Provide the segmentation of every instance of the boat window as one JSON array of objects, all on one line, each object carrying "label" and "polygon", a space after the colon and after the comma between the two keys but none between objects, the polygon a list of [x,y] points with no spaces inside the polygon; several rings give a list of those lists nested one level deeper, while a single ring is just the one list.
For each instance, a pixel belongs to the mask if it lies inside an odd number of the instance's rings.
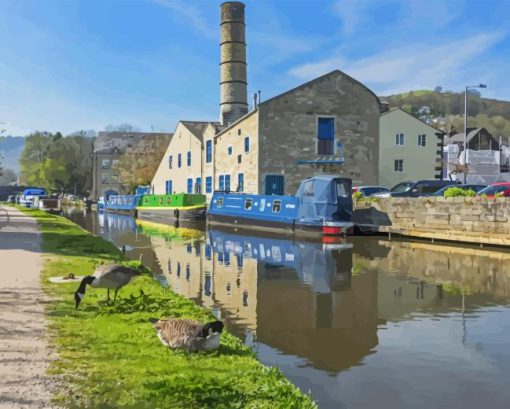
[{"label": "boat window", "polygon": [[266,203],[266,199],[264,198],[263,197],[260,201],[259,209],[262,213],[265,209]]},{"label": "boat window", "polygon": [[252,206],[252,199],[246,199],[245,202],[245,210],[251,210]]},{"label": "boat window", "polygon": [[171,198],[172,197],[168,196],[166,201],[167,205],[169,205],[171,200]]},{"label": "boat window", "polygon": [[273,203],[272,211],[276,213],[279,213],[281,209],[281,201],[279,200],[275,200]]},{"label": "boat window", "polygon": [[162,197],[161,196],[159,204],[162,205],[163,205],[164,201],[164,198]]},{"label": "boat window", "polygon": [[314,196],[314,188],[313,181],[308,181],[304,183],[303,194],[303,196]]},{"label": "boat window", "polygon": [[145,198],[144,201],[145,204],[148,204],[149,200],[148,198]]},{"label": "boat window", "polygon": [[218,208],[224,207],[223,206],[223,198],[221,197],[217,199],[216,204]]},{"label": "boat window", "polygon": [[337,183],[337,197],[349,197],[349,187],[347,182],[346,181],[338,180]]}]

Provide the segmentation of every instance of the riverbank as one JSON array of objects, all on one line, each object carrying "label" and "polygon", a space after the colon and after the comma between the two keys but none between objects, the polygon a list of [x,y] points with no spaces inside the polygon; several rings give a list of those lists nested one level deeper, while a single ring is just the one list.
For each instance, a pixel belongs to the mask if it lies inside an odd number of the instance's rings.
[{"label": "riverbank", "polygon": [[41,278],[44,291],[55,301],[48,305],[46,311],[51,323],[52,340],[57,346],[59,357],[52,370],[64,377],[67,386],[56,397],[56,401],[64,407],[95,408],[141,407],[146,408],[167,407],[198,408],[207,407],[222,408],[315,407],[311,400],[285,379],[278,369],[266,367],[259,363],[252,351],[237,338],[227,333],[223,334],[220,349],[214,352],[190,354],[170,350],[162,345],[148,321],[149,317],[172,316],[206,321],[213,318],[211,313],[197,306],[193,302],[162,287],[149,276],[142,276],[121,290],[115,307],[104,304],[105,290],[88,290],[78,311],[74,307],[73,293],[77,287],[77,283],[53,284],[47,280],[53,276],[64,276],[71,272],[77,275],[91,274],[97,264],[124,260],[121,252],[109,242],[90,234],[65,218],[38,211],[24,210],[38,220],[42,234],[42,248],[45,254],[45,263]]}]

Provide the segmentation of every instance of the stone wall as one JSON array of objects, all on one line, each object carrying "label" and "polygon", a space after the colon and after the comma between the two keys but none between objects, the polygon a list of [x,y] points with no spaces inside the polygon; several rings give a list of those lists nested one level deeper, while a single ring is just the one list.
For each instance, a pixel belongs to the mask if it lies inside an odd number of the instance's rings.
[{"label": "stone wall", "polygon": [[[260,144],[259,191],[263,193],[265,175],[283,175],[285,179],[285,194],[294,194],[303,179],[318,174],[334,174],[352,178],[355,185],[369,185],[378,183],[379,137],[379,123],[380,111],[379,100],[373,93],[360,83],[339,71],[335,71],[264,102],[259,105],[259,132]],[[343,144],[343,154],[345,161],[343,165],[298,165],[300,161],[307,160],[330,159],[341,156],[341,152],[331,156],[319,155],[317,151],[317,130],[319,117],[335,118],[335,142]]]},{"label": "stone wall", "polygon": [[380,231],[400,233],[404,235],[480,243],[510,245],[510,199],[506,198],[459,197],[455,198],[431,197],[433,198],[399,198],[381,199],[375,202],[362,201],[357,203],[354,215],[354,223],[360,225],[373,225],[378,226]]}]

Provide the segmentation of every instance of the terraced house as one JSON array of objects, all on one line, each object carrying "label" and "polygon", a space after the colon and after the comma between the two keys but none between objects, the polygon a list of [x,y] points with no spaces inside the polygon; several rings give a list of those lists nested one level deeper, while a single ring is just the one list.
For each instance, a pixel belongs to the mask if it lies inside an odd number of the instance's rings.
[{"label": "terraced house", "polygon": [[261,103],[255,98],[250,112],[247,97],[246,50],[244,4],[236,2],[226,2],[221,7],[220,122],[180,122],[153,181],[154,193],[179,192],[203,192],[210,198],[214,190],[226,190],[253,193],[280,194],[294,194],[302,179],[319,174],[336,174],[351,178],[354,184],[374,184],[378,183],[379,159],[379,118],[383,108],[377,96],[365,86],[338,69]]}]

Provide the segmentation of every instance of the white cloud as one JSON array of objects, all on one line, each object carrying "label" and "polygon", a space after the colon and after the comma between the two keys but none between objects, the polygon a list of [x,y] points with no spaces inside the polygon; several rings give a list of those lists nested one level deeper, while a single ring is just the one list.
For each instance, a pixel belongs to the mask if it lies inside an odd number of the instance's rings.
[{"label": "white cloud", "polygon": [[438,85],[449,87],[460,87],[467,81],[484,81],[487,76],[486,71],[491,62],[481,56],[505,37],[503,33],[483,33],[460,40],[456,40],[440,44],[415,44],[380,50],[372,55],[356,59],[347,59],[344,55],[337,54],[317,62],[305,64],[293,68],[288,72],[299,79],[306,80],[319,76],[334,69],[340,69],[363,83],[373,87],[375,91],[382,95],[412,89],[426,88],[431,89]]},{"label": "white cloud", "polygon": [[156,3],[160,5],[183,15],[192,26],[193,28],[207,37],[213,39],[217,39],[219,36],[219,27],[210,23],[211,19],[206,19],[200,11],[200,8],[183,0],[152,0]]}]

